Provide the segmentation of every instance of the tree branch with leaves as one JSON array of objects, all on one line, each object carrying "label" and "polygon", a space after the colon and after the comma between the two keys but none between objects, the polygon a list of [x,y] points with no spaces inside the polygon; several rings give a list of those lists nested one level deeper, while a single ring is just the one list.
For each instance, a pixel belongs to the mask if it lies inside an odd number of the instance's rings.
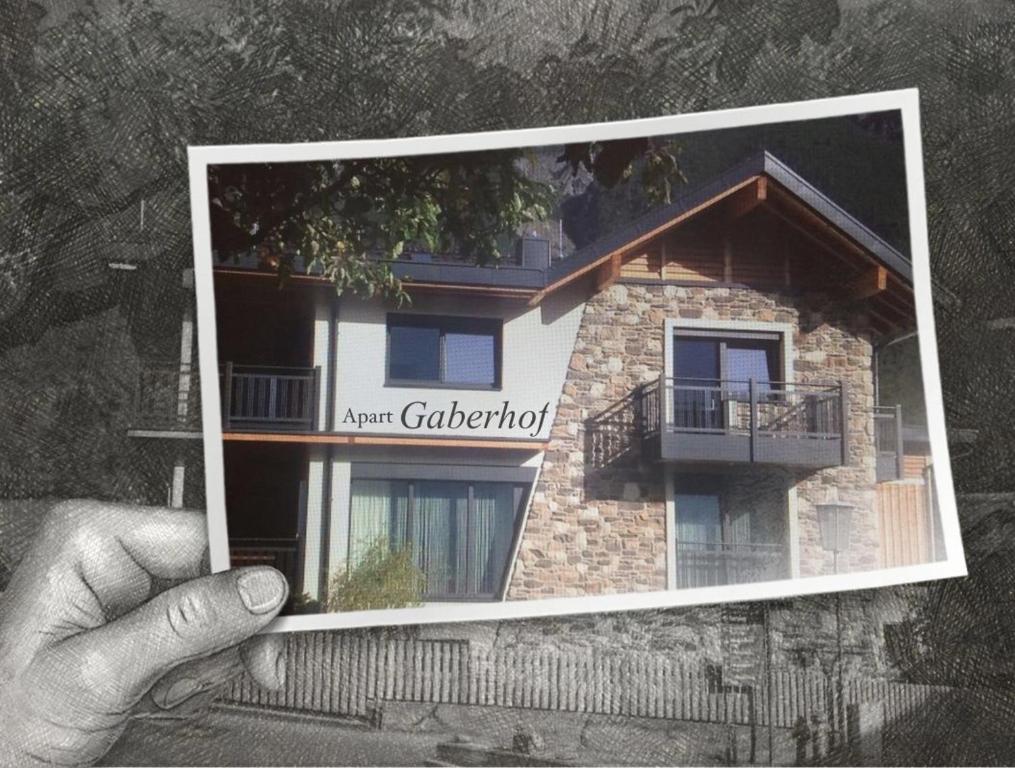
[{"label": "tree branch with leaves", "polygon": [[[213,249],[221,260],[260,251],[284,279],[298,268],[317,272],[329,278],[338,292],[405,301],[404,287],[391,271],[390,261],[415,250],[445,254],[481,265],[497,265],[523,226],[546,219],[558,204],[558,193],[551,184],[535,177],[530,171],[532,150],[508,149],[445,154],[314,162],[213,165],[208,173]],[[584,171],[606,188],[637,179],[650,201],[669,201],[674,183],[683,180],[673,143],[641,138],[628,140],[568,144],[556,159],[572,177]]]}]

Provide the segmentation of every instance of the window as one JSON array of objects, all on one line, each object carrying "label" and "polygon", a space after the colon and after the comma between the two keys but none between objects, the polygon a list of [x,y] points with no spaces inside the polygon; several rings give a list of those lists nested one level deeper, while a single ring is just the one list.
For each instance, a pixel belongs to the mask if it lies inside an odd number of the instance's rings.
[{"label": "window", "polygon": [[782,544],[771,542],[770,527],[774,518],[783,514],[780,498],[750,491],[732,492],[724,487],[726,481],[718,475],[687,475],[680,473],[674,479],[675,564],[677,589],[764,581],[783,575],[784,555]]},{"label": "window", "polygon": [[755,379],[759,392],[771,391],[773,382],[780,382],[780,339],[778,334],[753,333],[733,334],[677,331],[674,338],[674,377],[715,382],[724,381],[728,383],[728,388],[747,391],[749,379]]},{"label": "window", "polygon": [[427,480],[389,480],[353,479],[350,512],[349,564],[354,567],[378,539],[385,539],[393,552],[411,547],[415,564],[426,576],[425,599],[450,599],[494,599],[502,585],[514,536],[515,521],[524,501],[527,486],[518,483]]},{"label": "window", "polygon": [[388,383],[399,385],[432,385],[463,388],[500,388],[501,322],[489,319],[408,315],[388,315]]},{"label": "window", "polygon": [[715,548],[722,542],[722,523],[720,511],[720,498],[718,493],[678,493],[675,497],[675,507],[677,511],[677,537],[682,546],[688,547]]},{"label": "window", "polygon": [[675,332],[673,340],[673,363],[674,375],[673,398],[674,424],[679,429],[708,432],[719,432],[737,424],[741,416],[735,409],[737,403],[749,399],[750,381],[754,379],[756,392],[761,399],[776,397],[772,393],[780,389],[781,338],[778,333],[735,333],[681,330]]}]

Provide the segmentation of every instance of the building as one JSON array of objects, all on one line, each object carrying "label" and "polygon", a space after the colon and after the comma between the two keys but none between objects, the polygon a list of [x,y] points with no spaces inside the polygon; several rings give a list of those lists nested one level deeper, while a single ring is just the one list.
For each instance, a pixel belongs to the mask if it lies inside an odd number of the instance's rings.
[{"label": "building", "polygon": [[[414,560],[426,577],[425,600],[509,600],[709,586],[891,567],[943,558],[929,477],[932,468],[925,430],[907,425],[898,405],[877,398],[877,350],[916,331],[910,261],[769,153],[763,153],[565,259],[552,259],[545,241],[523,239],[514,258],[496,268],[411,253],[391,264],[413,299],[406,307],[336,294],[324,278],[294,275],[281,290],[271,265],[257,259],[217,263],[214,275],[228,522],[234,564],[273,562],[311,601],[325,598],[330,573],[356,564],[375,541],[412,546]],[[142,382],[135,436],[161,440],[198,435],[191,319],[185,318],[180,365],[149,368]],[[844,506],[852,511],[849,547],[836,553],[822,547],[820,514]],[[173,500],[182,502],[186,466],[174,466]]]}]

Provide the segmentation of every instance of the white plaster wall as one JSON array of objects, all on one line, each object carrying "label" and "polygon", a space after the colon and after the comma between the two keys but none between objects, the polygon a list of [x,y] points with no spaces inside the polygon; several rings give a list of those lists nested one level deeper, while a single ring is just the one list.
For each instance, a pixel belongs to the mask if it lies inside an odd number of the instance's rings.
[{"label": "white plaster wall", "polygon": [[303,543],[304,553],[303,566],[303,591],[315,599],[320,596],[321,539],[322,522],[326,517],[323,480],[324,476],[326,454],[324,448],[316,446],[311,451],[308,463],[305,532]]},{"label": "white plaster wall", "polygon": [[[524,302],[470,297],[427,297],[417,295],[411,307],[395,310],[382,302],[342,298],[339,313],[337,351],[338,366],[335,403],[335,431],[368,434],[463,436],[547,440],[582,315],[584,295],[576,290],[554,293],[537,307],[528,307]],[[385,386],[386,346],[386,314],[393,311],[411,313],[440,314],[503,319],[502,389],[493,391],[480,390]],[[506,399],[517,413],[528,410],[538,411],[550,404],[541,429],[534,436],[532,428],[499,429],[495,420],[489,428],[429,429],[410,430],[401,424],[400,415],[408,403],[425,400],[428,412],[450,409],[454,400],[463,411],[501,409]],[[393,424],[366,424],[361,428],[344,421],[350,408],[355,413],[391,412]]]},{"label": "white plaster wall", "polygon": [[312,365],[320,369],[320,385],[318,396],[316,429],[321,430],[327,429],[327,414],[328,400],[332,391],[332,384],[329,379],[331,369],[330,362],[331,345],[330,341],[330,320],[331,308],[329,300],[319,296],[314,307],[313,338],[313,358]]},{"label": "white plaster wall", "polygon": [[344,566],[347,558],[349,542],[349,520],[351,485],[351,456],[338,456],[332,459],[332,478],[329,541],[329,577],[338,568]]}]

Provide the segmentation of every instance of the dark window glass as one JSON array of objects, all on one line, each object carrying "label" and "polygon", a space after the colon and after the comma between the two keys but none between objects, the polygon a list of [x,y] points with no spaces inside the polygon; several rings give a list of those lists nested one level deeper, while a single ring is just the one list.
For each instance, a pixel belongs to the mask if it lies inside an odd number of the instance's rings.
[{"label": "dark window glass", "polygon": [[445,381],[452,383],[482,384],[492,386],[496,383],[496,361],[495,338],[492,333],[476,333],[450,332],[445,335],[445,350],[446,362]]},{"label": "dark window glass", "polygon": [[701,398],[706,396],[705,388],[713,381],[721,379],[726,393],[739,396],[748,393],[748,381],[754,378],[759,394],[773,390],[772,382],[779,382],[780,347],[777,340],[767,339],[704,337],[677,335],[674,340],[674,374],[684,388],[686,398],[693,394],[689,387],[696,386],[702,389],[693,396]]},{"label": "dark window glass", "polygon": [[450,386],[481,387],[499,387],[500,322],[483,319],[426,317],[422,316],[390,316],[389,323],[388,380],[395,381],[443,384]]},{"label": "dark window glass", "polygon": [[707,339],[685,338],[677,337],[675,341],[675,369],[677,377],[690,379],[715,380],[720,377],[720,346],[718,341]]},{"label": "dark window glass", "polygon": [[726,377],[742,390],[747,391],[746,382],[753,378],[757,382],[759,392],[768,392],[771,388],[771,382],[778,381],[777,367],[778,363],[778,348],[775,342],[754,342],[732,341],[727,343],[726,356]]},{"label": "dark window glass", "polygon": [[389,377],[395,379],[417,381],[436,381],[440,379],[440,329],[416,326],[395,326],[390,327]]},{"label": "dark window glass", "polygon": [[678,337],[674,341],[675,371],[676,378],[673,391],[673,417],[675,426],[682,429],[705,430],[721,429],[720,391],[718,385],[721,374],[720,358],[721,346],[719,340]]}]

